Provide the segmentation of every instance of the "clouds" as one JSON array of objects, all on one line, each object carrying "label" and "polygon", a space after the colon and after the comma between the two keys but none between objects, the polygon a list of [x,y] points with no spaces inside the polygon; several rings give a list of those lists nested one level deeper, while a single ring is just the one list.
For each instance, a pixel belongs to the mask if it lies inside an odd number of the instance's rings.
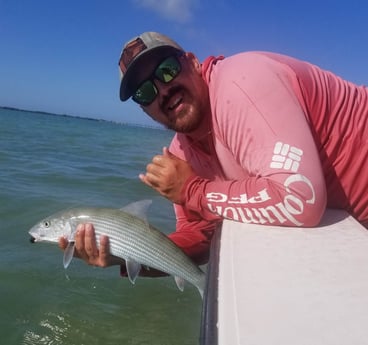
[{"label": "clouds", "polygon": [[133,0],[133,3],[140,7],[144,8],[151,11],[155,12],[161,16],[169,20],[181,23],[185,23],[189,21],[193,18],[194,10],[199,4],[199,0]]}]

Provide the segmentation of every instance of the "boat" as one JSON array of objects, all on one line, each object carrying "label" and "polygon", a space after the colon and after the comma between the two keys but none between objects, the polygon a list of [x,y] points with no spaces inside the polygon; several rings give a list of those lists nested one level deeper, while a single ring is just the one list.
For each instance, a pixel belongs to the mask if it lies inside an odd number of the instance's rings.
[{"label": "boat", "polygon": [[207,274],[207,284],[202,313],[200,345],[251,345],[278,344],[288,345],[301,344],[319,345],[354,344],[368,344],[368,253],[368,231],[345,211],[328,209],[319,226],[311,228],[282,227],[247,224],[225,220],[214,236],[212,244]]}]

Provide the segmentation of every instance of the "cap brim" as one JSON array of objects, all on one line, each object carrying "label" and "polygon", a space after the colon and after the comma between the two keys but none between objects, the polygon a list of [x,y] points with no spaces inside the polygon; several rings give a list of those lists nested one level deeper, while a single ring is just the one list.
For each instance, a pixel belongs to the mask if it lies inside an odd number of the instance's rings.
[{"label": "cap brim", "polygon": [[129,99],[133,94],[138,86],[140,81],[134,81],[134,75],[136,75],[142,64],[142,62],[144,66],[144,60],[149,59],[154,59],[158,65],[159,61],[171,55],[171,54],[180,52],[180,50],[174,47],[170,46],[160,46],[145,51],[136,57],[129,66],[121,81],[120,86],[120,100],[125,101]]}]

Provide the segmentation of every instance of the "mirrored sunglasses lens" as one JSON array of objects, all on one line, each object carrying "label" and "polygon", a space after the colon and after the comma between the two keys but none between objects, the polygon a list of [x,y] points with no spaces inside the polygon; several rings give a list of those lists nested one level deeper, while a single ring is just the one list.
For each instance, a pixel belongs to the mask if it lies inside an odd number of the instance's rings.
[{"label": "mirrored sunglasses lens", "polygon": [[161,81],[165,83],[169,83],[171,81],[180,73],[181,69],[180,63],[177,59],[176,57],[170,57],[166,59],[157,67],[157,68],[155,72],[155,77]]},{"label": "mirrored sunglasses lens", "polygon": [[157,95],[157,90],[155,86],[152,81],[148,80],[147,80],[138,88],[132,98],[136,102],[142,105],[148,105],[153,102]]}]

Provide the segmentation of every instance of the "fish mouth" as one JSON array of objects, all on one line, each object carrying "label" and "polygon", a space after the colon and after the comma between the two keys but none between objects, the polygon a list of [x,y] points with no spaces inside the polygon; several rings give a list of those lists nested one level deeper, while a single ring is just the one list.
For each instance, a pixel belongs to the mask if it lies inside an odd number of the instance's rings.
[{"label": "fish mouth", "polygon": [[35,243],[36,242],[36,238],[32,236],[31,235],[30,241],[31,243]]}]

